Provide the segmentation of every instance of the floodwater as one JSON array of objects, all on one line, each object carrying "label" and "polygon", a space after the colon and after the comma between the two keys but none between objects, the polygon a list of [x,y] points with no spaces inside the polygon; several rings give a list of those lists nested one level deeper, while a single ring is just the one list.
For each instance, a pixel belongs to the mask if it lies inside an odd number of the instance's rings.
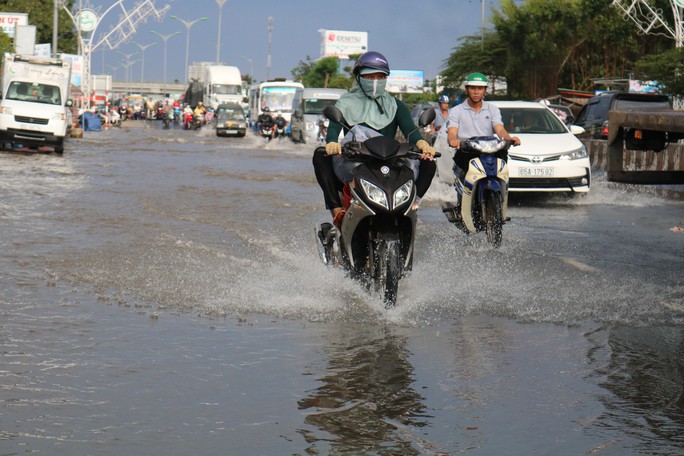
[{"label": "floodwater", "polygon": [[436,179],[421,208],[414,269],[401,283],[397,307],[389,310],[338,271],[321,265],[313,239],[314,223],[327,218],[310,164],[311,147],[278,142],[266,145],[260,138],[217,138],[210,132],[165,131],[152,121],[149,128],[111,129],[68,141],[64,156],[0,154],[0,454],[91,455],[671,455],[684,453],[684,234],[671,229],[684,226],[684,200],[681,191],[609,183],[597,172],[590,195],[581,198],[512,195],[502,248],[493,251],[481,237],[458,234],[440,212],[439,201],[451,197],[451,190]]}]

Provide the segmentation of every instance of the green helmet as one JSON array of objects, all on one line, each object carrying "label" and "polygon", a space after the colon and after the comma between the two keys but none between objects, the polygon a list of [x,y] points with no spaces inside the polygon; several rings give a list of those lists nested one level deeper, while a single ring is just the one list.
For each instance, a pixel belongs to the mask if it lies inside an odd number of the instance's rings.
[{"label": "green helmet", "polygon": [[472,73],[467,76],[465,86],[479,86],[486,87],[488,84],[488,79],[484,74],[475,72],[477,73]]}]

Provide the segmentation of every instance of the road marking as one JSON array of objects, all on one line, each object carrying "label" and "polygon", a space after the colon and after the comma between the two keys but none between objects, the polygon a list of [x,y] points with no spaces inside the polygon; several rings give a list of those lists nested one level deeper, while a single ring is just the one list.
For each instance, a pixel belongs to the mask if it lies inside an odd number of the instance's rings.
[{"label": "road marking", "polygon": [[585,272],[598,272],[598,269],[574,259],[570,258],[561,258],[561,260],[565,263],[578,269]]}]

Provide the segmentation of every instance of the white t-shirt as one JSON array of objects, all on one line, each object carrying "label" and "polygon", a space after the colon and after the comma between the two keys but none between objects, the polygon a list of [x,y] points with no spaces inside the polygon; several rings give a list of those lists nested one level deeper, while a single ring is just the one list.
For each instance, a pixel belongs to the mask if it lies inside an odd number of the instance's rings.
[{"label": "white t-shirt", "polygon": [[480,110],[476,112],[471,108],[467,101],[464,102],[450,109],[447,121],[447,128],[458,127],[458,138],[462,140],[470,138],[474,136],[490,136],[494,135],[494,126],[498,124],[503,125],[500,109],[498,107],[487,102],[483,102]]}]

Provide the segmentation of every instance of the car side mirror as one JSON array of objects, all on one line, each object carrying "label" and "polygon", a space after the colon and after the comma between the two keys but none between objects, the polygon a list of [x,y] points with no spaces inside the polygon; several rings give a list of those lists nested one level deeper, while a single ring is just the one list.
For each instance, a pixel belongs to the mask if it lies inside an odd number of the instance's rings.
[{"label": "car side mirror", "polygon": [[66,101],[65,106],[68,107],[72,107],[73,105],[73,100],[70,99]]},{"label": "car side mirror", "polygon": [[586,131],[584,128],[576,125],[570,125],[569,128],[571,133],[576,136],[579,136],[585,133]]}]

